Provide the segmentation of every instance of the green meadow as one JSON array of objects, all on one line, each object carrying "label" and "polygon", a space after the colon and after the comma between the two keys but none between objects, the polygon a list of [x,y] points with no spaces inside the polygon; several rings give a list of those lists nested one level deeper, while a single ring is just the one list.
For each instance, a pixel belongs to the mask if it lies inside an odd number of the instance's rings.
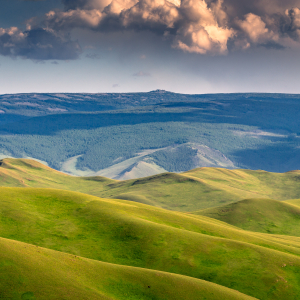
[{"label": "green meadow", "polygon": [[100,177],[74,177],[61,173],[32,160],[3,159],[0,168],[0,299],[169,299],[300,299],[300,199],[300,189],[297,183],[300,172],[278,174],[259,171],[202,168],[179,174],[168,173],[135,180],[117,181]]},{"label": "green meadow", "polygon": [[282,201],[267,199],[246,199],[234,203],[219,207],[202,210],[193,213],[206,216],[220,220],[246,230],[268,233],[284,235],[296,236],[300,237],[300,206],[295,206],[300,203],[289,201]]},{"label": "green meadow", "polygon": [[8,187],[28,187],[51,188],[75,191],[105,198],[112,198],[128,200],[176,211],[191,212],[212,207],[216,207],[246,199],[255,198],[267,198],[277,200],[287,200],[300,198],[300,171],[296,171],[284,173],[273,173],[262,171],[240,170],[230,170],[218,168],[201,168],[182,173],[165,173],[148,177],[130,180],[120,181],[99,177],[75,177],[59,172],[33,160],[23,159],[2,159],[0,169],[0,185]]},{"label": "green meadow", "polygon": [[250,300],[254,298],[224,287],[205,281],[181,275],[132,267],[110,264],[43,248],[15,241],[0,238],[1,259],[0,270],[0,290],[2,299],[89,299],[93,300],[134,299],[203,299],[212,300],[217,299]]}]

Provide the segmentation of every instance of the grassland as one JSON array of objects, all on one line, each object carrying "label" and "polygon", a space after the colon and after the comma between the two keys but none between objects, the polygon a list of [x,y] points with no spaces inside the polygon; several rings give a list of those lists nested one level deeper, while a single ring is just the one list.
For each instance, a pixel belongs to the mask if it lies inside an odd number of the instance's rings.
[{"label": "grassland", "polygon": [[0,249],[1,253],[0,268],[0,299],[24,299],[31,300],[38,299],[53,300],[62,299],[111,300],[116,299],[125,300],[130,299],[135,300],[176,299],[205,299],[209,300],[222,299],[238,300],[239,299],[250,300],[254,298],[209,282],[176,274],[105,263],[76,256],[6,239],[0,238]]},{"label": "grassland", "polygon": [[[299,172],[276,174],[259,171],[202,168],[179,174],[168,173],[135,180],[117,181],[99,177],[73,177],[59,172],[32,160],[3,159],[0,165],[0,298],[19,299],[73,299],[80,295],[80,299],[134,299],[138,300],[201,299],[294,299],[300,299],[300,200],[285,200],[298,195],[298,182]],[[263,198],[277,195],[278,200]],[[256,198],[243,200],[250,195]]]},{"label": "grassland", "polygon": [[[300,269],[300,238],[286,239],[266,234],[249,232],[203,216],[195,216],[183,213],[168,211],[143,204],[119,200],[104,199],[79,193],[59,190],[30,188],[0,188],[0,236],[12,240],[20,241],[33,245],[99,261],[183,275],[211,282],[259,299],[297,299],[300,295],[298,267]],[[184,297],[178,299],[199,299]],[[162,295],[156,299],[164,299]],[[145,296],[139,299],[149,299]]]},{"label": "grassland", "polygon": [[271,173],[263,171],[239,170],[232,170],[213,168],[202,168],[179,174],[171,173],[166,173],[139,179],[122,181],[111,180],[103,177],[73,177],[57,171],[33,160],[19,159],[3,159],[0,166],[0,185],[10,187],[32,187],[61,189],[80,192],[100,197],[129,200],[172,210],[190,212],[212,207],[216,207],[236,202],[240,200],[254,198],[268,198],[278,200],[300,199],[300,188],[299,184],[300,172],[298,171],[283,173]]},{"label": "grassland", "polygon": [[195,213],[197,214],[206,216],[220,220],[246,230],[284,235],[296,236],[300,237],[300,207],[290,204],[292,202],[285,202],[268,199],[247,199],[220,207],[207,209]]}]

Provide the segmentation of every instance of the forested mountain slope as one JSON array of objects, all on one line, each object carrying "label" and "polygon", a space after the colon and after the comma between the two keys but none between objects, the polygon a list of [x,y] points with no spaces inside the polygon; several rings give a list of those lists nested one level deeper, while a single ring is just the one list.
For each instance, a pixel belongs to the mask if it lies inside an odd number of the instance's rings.
[{"label": "forested mountain slope", "polygon": [[168,171],[181,172],[200,167],[215,167],[261,169],[274,172],[282,172],[300,169],[299,142],[299,128],[300,96],[283,94],[227,94],[205,95],[182,95],[159,90],[147,93],[115,94],[24,94],[0,96],[0,157],[31,157],[45,162],[55,169],[73,174],[90,176],[99,175],[116,179],[130,179],[152,175]]}]

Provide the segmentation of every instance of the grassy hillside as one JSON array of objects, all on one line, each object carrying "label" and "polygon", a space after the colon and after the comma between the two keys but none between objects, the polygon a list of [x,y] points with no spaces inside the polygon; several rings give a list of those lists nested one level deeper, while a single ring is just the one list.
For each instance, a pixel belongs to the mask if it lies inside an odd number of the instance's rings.
[{"label": "grassy hillside", "polygon": [[30,187],[53,188],[71,190],[84,192],[96,195],[106,190],[106,186],[117,181],[109,179],[100,176],[91,178],[87,177],[77,177],[68,175],[50,168],[34,160],[26,159],[4,159],[0,161],[0,186],[23,187]]},{"label": "grassy hillside", "polygon": [[293,205],[298,206],[300,207],[300,199],[293,199],[291,200],[287,200],[283,202],[288,203]]},{"label": "grassy hillside", "polygon": [[81,192],[101,197],[124,199],[173,210],[190,212],[202,209],[224,205],[248,198],[271,198],[277,200],[295,199],[300,197],[300,188],[299,184],[300,171],[284,173],[271,173],[263,171],[239,170],[232,170],[213,168],[202,168],[179,174],[173,173],[167,173],[134,180],[118,181],[100,177],[74,177],[59,172],[32,160],[20,159],[5,159],[0,162],[0,186],[54,188]]},{"label": "grassy hillside", "polygon": [[242,299],[249,300],[253,298],[230,289],[208,282],[189,277],[162,272],[105,263],[55,251],[20,242],[0,238],[0,249],[1,253],[0,264],[0,298],[5,299],[25,299],[29,300],[40,299],[50,300],[67,299],[111,300],[116,299],[124,300],[131,299],[141,300],[168,299],[190,299],[201,300],[230,299],[235,300]]},{"label": "grassy hillside", "polygon": [[[300,255],[300,238],[285,238],[259,233],[253,233],[241,230],[225,223],[202,216],[195,216],[177,212],[173,212],[142,204],[120,200],[102,199],[84,194],[59,190],[27,188],[0,188],[0,236],[6,238],[101,261],[156,270],[184,275],[211,282],[230,288],[259,299],[297,299],[300,295],[299,281]],[[151,299],[156,299],[153,295]]]},{"label": "grassy hillside", "polygon": [[227,192],[235,196],[241,200],[247,198],[269,198],[277,200],[285,200],[298,198],[300,194],[300,187],[299,183],[300,177],[300,171],[292,171],[285,173],[273,173],[260,170],[255,171],[251,170],[231,170],[216,168],[199,168],[181,174],[192,178],[199,179],[204,183]]},{"label": "grassy hillside", "polygon": [[276,234],[296,236],[300,237],[300,207],[283,202],[269,199],[247,199],[235,203],[215,208],[206,209],[198,212],[196,214],[202,215],[220,220],[246,230]]}]

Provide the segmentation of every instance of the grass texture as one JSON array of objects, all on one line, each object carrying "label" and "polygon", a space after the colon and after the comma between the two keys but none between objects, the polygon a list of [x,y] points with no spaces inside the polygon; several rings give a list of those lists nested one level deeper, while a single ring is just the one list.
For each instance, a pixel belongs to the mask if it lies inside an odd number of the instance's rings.
[{"label": "grass texture", "polygon": [[268,199],[244,199],[246,200],[239,201],[235,203],[215,208],[206,209],[195,213],[217,219],[246,230],[276,234],[296,236],[300,237],[300,207],[293,205],[290,201],[286,202]]},{"label": "grass texture", "polygon": [[249,300],[253,298],[233,290],[205,281],[180,275],[144,269],[111,264],[88,259],[19,242],[0,238],[0,249],[1,253],[0,268],[0,299],[24,299],[28,300],[41,299],[50,300],[65,299],[108,300],[119,299],[125,300],[130,299],[134,300],[179,299],[205,299],[209,300],[222,299],[239,300],[237,299]]},{"label": "grass texture", "polygon": [[[117,181],[99,177],[87,178],[70,176],[51,169],[37,162],[30,160],[5,159],[1,161],[0,172],[0,284],[0,299],[163,299],[285,299],[300,299],[300,200],[286,200],[298,195],[298,172],[279,174],[255,171],[203,168],[180,174],[167,173],[137,180]],[[277,200],[267,199],[274,196]]]},{"label": "grass texture", "polygon": [[[70,254],[104,262],[159,271],[187,276],[211,282],[219,285],[259,299],[297,299],[300,295],[300,238],[294,237],[281,238],[267,234],[248,232],[219,221],[202,216],[195,216],[183,213],[168,211],[143,204],[120,200],[104,199],[79,193],[52,189],[20,188],[0,188],[0,236],[9,239]],[[19,273],[15,271],[14,279],[19,277]],[[181,299],[199,299],[187,296]],[[158,299],[164,299],[161,293]],[[180,288],[174,284],[173,289]],[[130,293],[136,289],[133,286]],[[6,277],[7,271],[2,276]]]}]

